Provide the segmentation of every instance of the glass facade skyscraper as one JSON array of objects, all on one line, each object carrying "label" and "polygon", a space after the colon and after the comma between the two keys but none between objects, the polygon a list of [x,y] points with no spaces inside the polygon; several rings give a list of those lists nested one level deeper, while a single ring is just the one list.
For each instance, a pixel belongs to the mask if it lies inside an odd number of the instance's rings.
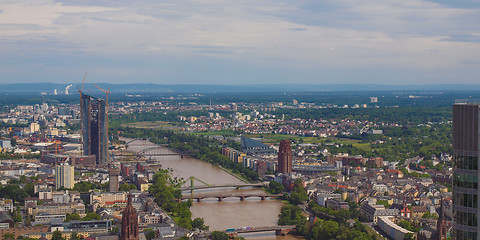
[{"label": "glass facade skyscraper", "polygon": [[106,111],[106,105],[105,100],[96,98],[82,93],[80,103],[82,127],[82,142],[84,155],[96,155],[96,164],[105,165],[108,163],[108,139],[107,134]]},{"label": "glass facade skyscraper", "polygon": [[473,239],[480,239],[478,234],[479,218],[478,197],[480,190],[478,185],[480,173],[479,175],[478,161],[480,152],[479,143],[480,134],[479,131],[480,120],[479,116],[480,112],[480,101],[478,102],[467,100],[457,100],[453,106],[453,118],[452,141],[454,166],[453,179],[453,233],[454,239],[460,240]]}]

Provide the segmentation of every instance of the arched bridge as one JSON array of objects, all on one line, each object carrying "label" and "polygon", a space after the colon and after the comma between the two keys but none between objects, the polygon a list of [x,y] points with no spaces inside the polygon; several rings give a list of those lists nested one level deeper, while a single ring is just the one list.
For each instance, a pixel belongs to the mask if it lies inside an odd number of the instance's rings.
[{"label": "arched bridge", "polygon": [[265,200],[268,198],[278,198],[283,197],[283,194],[279,194],[251,193],[231,193],[227,194],[217,193],[204,193],[206,194],[201,194],[183,195],[182,200],[194,199],[198,201],[196,202],[201,202],[202,199],[213,198],[217,198],[219,202],[224,200],[222,199],[229,198],[237,198],[243,201],[247,198],[249,198],[256,197],[262,199],[260,200]]},{"label": "arched bridge", "polygon": [[173,153],[170,149],[163,147],[150,147],[152,148],[147,148],[138,152],[139,155],[144,156],[163,156],[174,155],[178,155],[178,153],[174,152]]},{"label": "arched bridge", "polygon": [[260,232],[271,231],[275,231],[276,233],[276,235],[286,235],[290,232],[294,230],[297,227],[294,225],[291,225],[287,226],[280,226],[262,227],[246,228],[236,229],[235,231],[231,232],[224,231],[227,233],[234,233],[238,234],[243,233]]},{"label": "arched bridge", "polygon": [[204,189],[219,188],[236,187],[234,188],[250,187],[254,187],[258,188],[268,186],[268,184],[260,183],[256,183],[252,184],[236,184],[218,185],[207,185],[197,186],[191,187],[193,186],[188,187],[184,187],[180,188],[182,191],[191,190]]}]

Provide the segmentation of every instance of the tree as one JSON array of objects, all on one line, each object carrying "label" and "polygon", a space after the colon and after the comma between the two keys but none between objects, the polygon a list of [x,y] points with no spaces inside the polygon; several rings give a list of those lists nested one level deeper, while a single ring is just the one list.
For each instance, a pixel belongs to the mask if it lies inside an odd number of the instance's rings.
[{"label": "tree", "polygon": [[228,240],[229,238],[229,237],[226,233],[219,231],[215,231],[213,232],[212,232],[211,236],[212,240]]},{"label": "tree", "polygon": [[285,189],[283,185],[283,184],[280,183],[274,180],[272,180],[269,184],[269,189],[271,193],[276,194],[283,192]]},{"label": "tree", "polygon": [[303,184],[302,180],[298,178],[295,181],[293,189],[289,197],[289,201],[293,204],[297,205],[308,200],[308,196],[303,186]]},{"label": "tree", "polygon": [[85,217],[83,219],[84,221],[97,220],[101,220],[101,216],[94,212],[90,212],[88,213],[87,213]]},{"label": "tree", "polygon": [[131,190],[137,190],[137,189],[136,185],[132,184],[124,183],[125,184],[121,184],[119,187],[119,191],[123,191],[127,192]]},{"label": "tree", "polygon": [[11,138],[10,143],[11,141],[11,146],[14,147],[17,145],[17,140],[15,138]]},{"label": "tree", "polygon": [[146,239],[149,240],[150,240],[156,237],[156,232],[152,230],[149,231],[148,230],[145,234]]},{"label": "tree", "polygon": [[67,213],[66,215],[66,219],[65,222],[70,222],[72,220],[80,220],[82,219],[78,213],[74,213],[70,214]]},{"label": "tree", "polygon": [[405,234],[405,235],[403,239],[406,240],[414,240],[415,238],[413,234],[414,233],[409,233]]},{"label": "tree", "polygon": [[82,239],[81,236],[80,236],[75,232],[73,232],[70,237],[70,240],[81,240]]},{"label": "tree", "polygon": [[202,218],[195,218],[192,222],[192,227],[195,229],[204,230],[208,230],[209,228],[209,226],[205,226],[204,223],[204,219]]},{"label": "tree", "polygon": [[11,233],[6,233],[3,235],[3,239],[6,240],[15,240],[15,235]]},{"label": "tree", "polygon": [[57,231],[54,231],[52,235],[52,239],[50,240],[65,240],[67,239],[63,238],[62,234],[59,230],[55,230]]}]

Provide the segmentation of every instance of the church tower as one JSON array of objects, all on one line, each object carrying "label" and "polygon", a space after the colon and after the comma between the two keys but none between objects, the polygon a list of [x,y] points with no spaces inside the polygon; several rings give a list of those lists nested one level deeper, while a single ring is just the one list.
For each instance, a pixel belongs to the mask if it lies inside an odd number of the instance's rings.
[{"label": "church tower", "polygon": [[437,240],[446,240],[447,238],[447,226],[445,218],[444,209],[444,199],[442,196],[441,200],[441,204],[440,208],[439,217],[437,221]]},{"label": "church tower", "polygon": [[132,202],[131,193],[129,193],[128,199],[128,203],[124,210],[122,214],[122,220],[121,233],[120,240],[139,240],[138,219],[136,211],[132,204]]}]

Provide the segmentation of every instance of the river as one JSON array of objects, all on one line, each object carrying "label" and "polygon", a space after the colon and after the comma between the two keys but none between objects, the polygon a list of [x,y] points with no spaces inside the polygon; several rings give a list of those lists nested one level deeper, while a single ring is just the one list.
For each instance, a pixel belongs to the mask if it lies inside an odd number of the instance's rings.
[{"label": "river", "polygon": [[[281,201],[274,199],[268,199],[263,201],[258,198],[249,198],[244,201],[232,198],[227,198],[220,202],[214,198],[210,199],[205,199],[200,202],[194,202],[191,208],[192,218],[200,217],[204,219],[206,225],[210,226],[210,230],[224,230],[228,228],[232,228],[270,226],[276,226],[280,210],[283,205]],[[194,158],[186,157],[182,158],[176,154],[171,156],[160,156],[154,157],[162,166],[162,168],[169,168],[173,170],[173,176],[187,179],[192,176],[206,183],[215,185],[238,184],[243,182],[218,167],[203,161]],[[286,236],[277,236],[272,232],[248,234],[241,235],[247,239],[262,239],[266,240],[275,239],[300,239],[290,235]],[[137,152],[147,148],[158,146],[153,143],[143,140],[138,140],[129,144],[128,150]],[[204,190],[197,192],[206,192],[217,191],[228,192],[233,191],[256,192],[263,191],[258,189],[247,189],[237,190],[233,188],[225,188],[220,190],[216,189]],[[195,181],[195,185],[205,185],[199,181]],[[190,184],[189,180],[186,184]],[[183,194],[190,194],[186,192]]]}]

